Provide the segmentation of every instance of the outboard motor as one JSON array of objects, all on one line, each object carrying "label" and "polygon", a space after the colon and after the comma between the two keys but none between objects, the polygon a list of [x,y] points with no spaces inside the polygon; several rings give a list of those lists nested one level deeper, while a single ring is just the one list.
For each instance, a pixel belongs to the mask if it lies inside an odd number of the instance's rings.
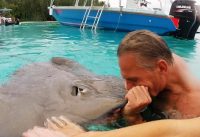
[{"label": "outboard motor", "polygon": [[196,1],[194,0],[175,0],[172,5],[171,7],[170,14],[171,15],[176,19],[177,23],[178,23],[176,27],[177,27],[177,31],[174,33],[175,37],[179,37],[189,39],[194,39],[196,33],[199,27],[200,23],[200,5],[197,5]]}]

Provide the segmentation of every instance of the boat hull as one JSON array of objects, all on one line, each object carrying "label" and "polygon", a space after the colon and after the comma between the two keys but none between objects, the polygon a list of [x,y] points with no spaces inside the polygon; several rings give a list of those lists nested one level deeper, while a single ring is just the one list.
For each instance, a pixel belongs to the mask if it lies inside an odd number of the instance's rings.
[{"label": "boat hull", "polygon": [[[166,35],[171,33],[172,32],[176,31],[176,28],[172,20],[167,16],[156,14],[144,13],[138,12],[114,10],[110,10],[104,9],[104,10],[99,21],[98,28],[115,30],[120,31],[131,31],[144,29],[149,30],[161,35]],[[64,25],[80,26],[84,16],[86,10],[86,6],[85,8],[73,7],[64,7],[66,8],[60,7],[55,7],[51,9],[52,11],[52,16],[59,22]],[[95,9],[91,9],[90,16],[96,16],[98,9],[99,8]],[[88,18],[87,23],[87,24],[92,25],[94,21],[94,18]]]}]

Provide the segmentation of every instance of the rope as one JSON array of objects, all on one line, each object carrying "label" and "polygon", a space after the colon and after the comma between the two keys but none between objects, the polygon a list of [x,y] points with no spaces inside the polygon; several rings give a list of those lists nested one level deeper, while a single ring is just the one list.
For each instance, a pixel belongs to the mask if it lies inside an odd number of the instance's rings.
[{"label": "rope", "polygon": [[122,14],[123,16],[122,11],[122,7],[120,7],[120,14],[118,18],[118,22],[116,27],[114,31],[115,32],[116,32],[119,26],[119,25],[121,18]]}]

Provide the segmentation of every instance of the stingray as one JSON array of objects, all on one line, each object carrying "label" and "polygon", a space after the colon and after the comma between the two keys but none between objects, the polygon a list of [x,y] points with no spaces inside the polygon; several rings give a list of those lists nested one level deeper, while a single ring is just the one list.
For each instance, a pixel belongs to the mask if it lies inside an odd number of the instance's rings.
[{"label": "stingray", "polygon": [[75,61],[58,57],[54,57],[50,62],[33,63],[25,66],[15,72],[9,81],[0,87],[0,137],[21,137],[22,133],[36,125],[39,126],[43,126],[45,120],[52,116],[58,116],[62,115],[74,122],[83,125],[95,120],[101,119],[117,109],[124,106],[126,102],[124,98],[124,88],[122,79],[112,76],[96,75]]}]

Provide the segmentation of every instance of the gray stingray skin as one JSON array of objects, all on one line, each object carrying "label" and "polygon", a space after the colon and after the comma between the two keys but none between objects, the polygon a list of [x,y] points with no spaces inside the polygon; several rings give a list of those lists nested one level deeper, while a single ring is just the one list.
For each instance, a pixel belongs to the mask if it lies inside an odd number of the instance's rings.
[{"label": "gray stingray skin", "polygon": [[57,57],[58,58],[52,58],[51,62],[43,63],[34,63],[26,66],[17,71],[12,77],[10,81],[0,87],[0,137],[21,137],[22,133],[36,125],[42,126],[47,117],[64,115],[65,116],[74,122],[81,124],[82,123],[86,123],[94,119],[96,119],[110,111],[117,106],[124,103],[124,89],[122,80],[118,78],[110,76],[99,76],[92,73],[79,64],[71,60]]}]

